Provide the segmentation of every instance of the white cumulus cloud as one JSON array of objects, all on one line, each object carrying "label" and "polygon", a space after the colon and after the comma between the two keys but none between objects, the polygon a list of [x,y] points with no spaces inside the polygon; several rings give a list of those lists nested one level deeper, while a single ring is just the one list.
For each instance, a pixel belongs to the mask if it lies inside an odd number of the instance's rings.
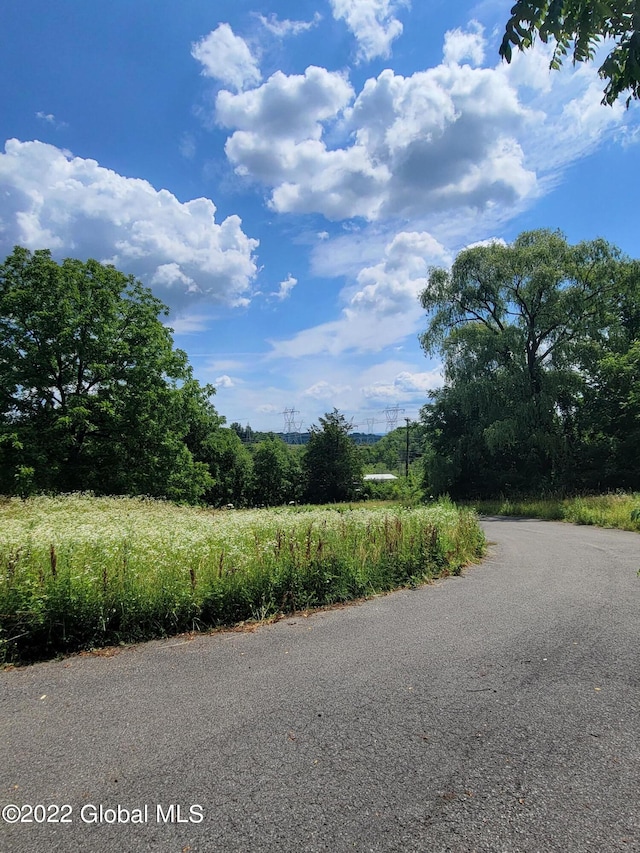
[{"label": "white cumulus cloud", "polygon": [[564,68],[549,82],[547,46],[542,45],[506,64],[483,67],[486,42],[480,25],[472,22],[466,30],[452,30],[445,35],[442,64],[405,77],[389,69],[366,81],[357,95],[344,76],[312,66],[302,75],[274,74],[264,85],[241,93],[220,92],[216,106],[216,121],[232,131],[224,148],[237,173],[262,183],[270,189],[269,206],[278,213],[321,214],[332,221],[361,217],[373,222],[391,218],[416,219],[487,215],[518,210],[540,195],[565,166],[588,153],[625,118],[621,105],[605,111],[600,107],[601,83],[594,67]]},{"label": "white cumulus cloud", "polygon": [[395,12],[399,4],[388,0],[330,0],[333,15],[336,20],[344,20],[347,26],[357,40],[359,59],[370,60],[376,57],[388,58],[391,51],[391,44],[403,31],[402,23],[395,17]]},{"label": "white cumulus cloud", "polygon": [[200,62],[203,68],[203,75],[214,78],[240,91],[247,86],[259,83],[261,79],[261,75],[257,62],[245,40],[234,34],[232,28],[226,23],[221,23],[218,27],[199,41],[193,44],[191,52],[193,57]]},{"label": "white cumulus cloud", "polygon": [[370,401],[387,402],[409,402],[417,400],[420,405],[426,402],[427,394],[429,390],[442,386],[443,382],[442,366],[429,371],[412,373],[408,371],[403,371],[397,374],[391,382],[380,381],[361,388],[361,392],[364,398]]},{"label": "white cumulus cloud", "polygon": [[484,59],[485,51],[485,46],[482,27],[476,22],[471,22],[466,30],[457,29],[446,32],[443,53],[445,64],[463,64],[465,59],[475,66],[481,65]]},{"label": "white cumulus cloud", "polygon": [[199,292],[199,288],[193,279],[188,276],[182,271],[177,263],[166,263],[158,266],[151,279],[151,285],[162,285],[170,288],[173,286],[183,287],[188,292]]},{"label": "white cumulus cloud", "polygon": [[232,388],[235,384],[233,380],[228,375],[224,374],[217,377],[214,381],[214,385],[218,388]]},{"label": "white cumulus cloud", "polygon": [[352,87],[342,74],[311,65],[303,75],[286,75],[278,70],[261,87],[237,94],[224,90],[219,93],[216,100],[216,117],[221,126],[238,128],[226,144],[233,160],[235,148],[248,150],[260,148],[260,140],[265,138],[270,146],[277,140],[293,141],[318,140],[323,132],[322,122],[334,118],[351,100],[354,93]]},{"label": "white cumulus cloud", "polygon": [[272,356],[299,357],[321,354],[336,355],[349,351],[362,352],[377,352],[417,332],[423,321],[423,311],[417,298],[426,285],[430,266],[449,263],[449,253],[427,232],[399,232],[385,247],[382,259],[376,264],[363,268],[358,275],[354,286],[346,289],[343,295],[346,304],[337,320],[303,330],[288,340],[272,341]]},{"label": "white cumulus cloud", "polygon": [[370,312],[380,319],[396,315],[422,313],[418,306],[418,296],[426,285],[429,267],[437,263],[446,263],[449,257],[445,249],[427,232],[399,232],[386,247],[383,259],[379,263],[361,270],[357,277],[358,288],[350,300],[348,310],[355,312]]},{"label": "white cumulus cloud", "polygon": [[13,139],[6,142],[5,153],[0,153],[0,242],[7,251],[16,243],[31,249],[50,248],[56,256],[93,257],[137,276],[177,311],[197,298],[233,306],[247,304],[247,293],[257,271],[253,253],[259,243],[243,233],[241,219],[233,214],[218,224],[215,219],[216,207],[210,199],[202,198],[182,203],[167,190],[157,190],[145,180],[125,177],[100,165],[95,161],[74,156],[51,145],[36,141],[24,142]]}]

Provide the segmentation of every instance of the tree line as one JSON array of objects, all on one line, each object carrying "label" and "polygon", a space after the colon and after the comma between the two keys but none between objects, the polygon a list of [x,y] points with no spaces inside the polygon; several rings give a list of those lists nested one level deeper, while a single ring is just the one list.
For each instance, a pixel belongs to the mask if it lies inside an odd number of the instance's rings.
[{"label": "tree line", "polygon": [[267,506],[304,501],[319,503],[395,494],[394,488],[363,485],[362,470],[410,472],[412,490],[418,471],[424,495],[448,494],[455,498],[640,489],[640,266],[602,238],[570,245],[561,233],[543,229],[523,233],[509,245],[499,241],[460,251],[450,270],[433,268],[420,300],[429,320],[421,341],[426,353],[442,357],[445,385],[431,391],[418,423],[399,428],[370,447],[355,447],[346,418],[335,409],[318,420],[305,446],[289,446],[274,434],[259,434],[233,423],[229,429],[211,401],[216,389],[195,380],[185,352],[174,348],[171,331],[162,321],[167,308],[141,283],[110,266],[69,259],[57,264],[46,249],[32,252],[17,246],[0,268],[0,494],[89,491],[99,494],[137,494],[212,505]]},{"label": "tree line", "polygon": [[349,426],[337,410],[321,418],[302,454],[270,434],[247,450],[235,429],[227,428],[211,401],[216,389],[195,380],[185,352],[173,346],[171,330],[161,321],[169,310],[141,283],[110,266],[71,259],[56,263],[47,249],[34,252],[18,246],[0,268],[0,495],[87,491],[97,494],[133,494],[218,505],[272,505],[301,500],[319,502],[349,499],[356,495],[362,479],[362,461],[348,436]]}]

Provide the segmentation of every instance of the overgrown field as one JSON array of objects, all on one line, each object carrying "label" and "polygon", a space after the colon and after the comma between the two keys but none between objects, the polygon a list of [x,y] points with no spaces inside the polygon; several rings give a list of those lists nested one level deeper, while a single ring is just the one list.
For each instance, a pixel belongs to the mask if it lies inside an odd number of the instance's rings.
[{"label": "overgrown field", "polygon": [[580,524],[616,528],[633,531],[640,531],[640,494],[608,494],[608,495],[559,499],[526,499],[518,500],[506,499],[474,502],[470,505],[478,512],[487,515],[528,516],[552,520],[560,520]]},{"label": "overgrown field", "polygon": [[0,500],[0,662],[25,662],[72,651],[234,624],[361,597],[451,573],[483,554],[484,538],[473,511],[457,509],[448,502],[420,508],[343,506],[234,511],[212,511],[151,500],[124,498],[100,498],[78,495]]}]

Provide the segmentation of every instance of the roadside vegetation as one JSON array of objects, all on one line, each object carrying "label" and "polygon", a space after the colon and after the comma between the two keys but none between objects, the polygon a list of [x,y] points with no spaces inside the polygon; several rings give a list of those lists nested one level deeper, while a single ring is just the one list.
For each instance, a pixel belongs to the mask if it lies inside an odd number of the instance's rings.
[{"label": "roadside vegetation", "polygon": [[534,517],[549,520],[559,520],[584,525],[591,525],[640,532],[640,494],[616,494],[558,499],[547,498],[543,499],[524,498],[520,500],[507,498],[494,500],[484,500],[471,502],[468,506],[483,515],[496,515]]},{"label": "roadside vegetation", "polygon": [[[409,421],[368,448],[355,445],[350,421],[335,408],[310,427],[304,446],[289,446],[277,436],[226,422],[211,403],[216,388],[201,384],[161,318],[169,311],[141,282],[95,260],[55,262],[50,251],[17,247],[0,267],[0,495],[0,592],[0,662],[21,662],[89,648],[236,624],[363,597],[453,572],[482,555],[485,540],[474,513],[536,516],[640,531],[640,265],[601,238],[570,245],[561,233],[544,229],[523,233],[509,245],[493,241],[460,251],[450,270],[433,268],[420,300],[428,319],[421,341],[426,352],[442,359],[444,385],[429,392],[418,423]],[[612,492],[601,498],[514,500],[514,495],[592,494]],[[479,503],[460,511],[448,500],[423,506],[433,495]],[[365,473],[396,473],[396,481],[362,481]]]},{"label": "roadside vegetation", "polygon": [[343,505],[226,511],[183,506],[151,499],[104,498],[76,494],[63,496],[4,499],[0,504],[0,661],[25,662],[90,648],[236,624],[369,596],[399,587],[417,585],[435,577],[459,573],[462,565],[478,559],[484,551],[484,537],[472,510],[459,510],[447,501],[425,507]]}]

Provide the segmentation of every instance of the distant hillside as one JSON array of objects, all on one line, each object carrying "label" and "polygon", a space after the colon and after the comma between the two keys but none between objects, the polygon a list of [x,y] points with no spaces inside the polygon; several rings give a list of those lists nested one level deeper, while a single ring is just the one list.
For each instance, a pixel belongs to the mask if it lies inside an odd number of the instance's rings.
[{"label": "distant hillside", "polygon": [[[249,425],[243,427],[238,423],[231,423],[230,428],[234,430],[244,444],[255,444],[260,442],[271,436],[281,439],[284,443],[294,445],[305,445],[309,442],[310,435],[309,431],[301,433],[269,432],[254,431]],[[349,435],[357,445],[372,445],[384,438],[385,436],[381,434],[368,434],[360,432],[354,432]]]},{"label": "distant hillside", "polygon": [[[372,445],[381,440],[384,436],[380,434],[367,434],[359,432],[350,433],[351,439],[358,445]],[[291,444],[307,444],[310,436],[309,432],[303,433],[276,433],[275,435],[280,438],[286,443]]]}]

